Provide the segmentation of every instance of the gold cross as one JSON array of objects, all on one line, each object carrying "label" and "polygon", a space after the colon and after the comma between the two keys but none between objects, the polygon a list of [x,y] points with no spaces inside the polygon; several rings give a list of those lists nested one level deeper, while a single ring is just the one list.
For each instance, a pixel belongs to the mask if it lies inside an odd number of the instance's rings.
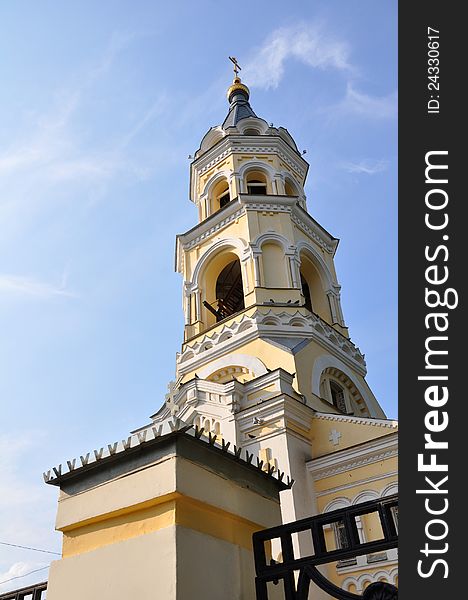
[{"label": "gold cross", "polygon": [[234,69],[235,75],[237,78],[238,74],[238,73],[241,69],[241,68],[238,63],[236,58],[234,57],[229,56],[229,60],[234,64]]}]

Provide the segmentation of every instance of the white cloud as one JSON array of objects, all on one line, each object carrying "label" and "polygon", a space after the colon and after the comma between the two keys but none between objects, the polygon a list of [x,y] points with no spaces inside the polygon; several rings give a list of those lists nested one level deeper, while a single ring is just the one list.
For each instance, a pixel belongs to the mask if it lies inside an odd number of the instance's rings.
[{"label": "white cloud", "polygon": [[[8,570],[0,573],[0,592],[2,592],[23,587],[27,585],[47,579],[47,563],[29,562],[16,562],[10,566]],[[31,573],[29,577],[27,575]],[[37,571],[34,573],[30,572]]]},{"label": "white cloud", "polygon": [[58,286],[29,277],[25,277],[13,275],[4,275],[0,274],[0,294],[10,294],[33,297],[40,299],[48,299],[59,296],[73,297],[76,295],[67,290],[66,274],[62,278],[62,282]]},{"label": "white cloud", "polygon": [[280,28],[276,30],[268,37],[252,59],[243,68],[241,75],[251,87],[276,88],[279,84],[284,74],[286,60],[295,59],[313,68],[324,69],[350,70],[348,45],[344,41],[338,40],[326,32],[323,24],[313,23]]},{"label": "white cloud", "polygon": [[[50,502],[50,491],[43,483],[40,474],[27,474],[31,454],[37,453],[46,440],[45,433],[37,430],[12,433],[0,433],[0,471],[2,475],[0,482],[0,531],[2,531],[2,541],[16,544],[57,551],[60,541],[53,527],[55,508],[54,502]],[[53,556],[39,555],[30,551],[0,545],[0,591],[19,588],[29,584],[47,579],[47,570],[42,570],[25,577],[21,576],[48,565]],[[9,578],[13,581],[6,582]]]},{"label": "white cloud", "polygon": [[374,174],[385,171],[388,167],[388,161],[383,159],[377,160],[367,159],[363,159],[356,162],[351,161],[342,163],[341,167],[349,173],[373,175]]},{"label": "white cloud", "polygon": [[397,116],[397,93],[396,91],[384,96],[372,96],[359,91],[354,87],[352,83],[348,83],[347,89],[345,97],[337,107],[338,111],[347,114],[351,113],[363,116],[367,118],[382,119],[393,118]]}]

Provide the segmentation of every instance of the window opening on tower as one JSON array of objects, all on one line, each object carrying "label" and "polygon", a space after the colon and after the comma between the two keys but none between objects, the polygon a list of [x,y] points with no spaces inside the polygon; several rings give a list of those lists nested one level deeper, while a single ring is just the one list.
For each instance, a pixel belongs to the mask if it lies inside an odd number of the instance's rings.
[{"label": "window opening on tower", "polygon": [[226,180],[216,186],[214,195],[215,201],[214,208],[211,210],[216,211],[221,209],[229,203],[231,199],[230,194],[229,186]]},{"label": "window opening on tower", "polygon": [[266,183],[255,179],[255,180],[248,181],[247,184],[248,194],[253,195],[265,195],[267,194],[267,190]]},{"label": "window opening on tower", "polygon": [[218,322],[244,309],[245,307],[243,285],[240,262],[237,258],[226,265],[218,276],[216,283],[216,301],[210,305],[206,300],[203,304],[209,311],[215,315]]},{"label": "window opening on tower", "polygon": [[301,274],[301,279],[302,293],[304,297],[304,308],[305,308],[312,312],[312,304],[310,290],[309,286],[307,282],[302,273]]},{"label": "window opening on tower", "polygon": [[333,405],[339,410],[344,413],[347,413],[347,409],[345,399],[345,393],[342,387],[333,381],[330,381],[330,388],[332,399]]}]

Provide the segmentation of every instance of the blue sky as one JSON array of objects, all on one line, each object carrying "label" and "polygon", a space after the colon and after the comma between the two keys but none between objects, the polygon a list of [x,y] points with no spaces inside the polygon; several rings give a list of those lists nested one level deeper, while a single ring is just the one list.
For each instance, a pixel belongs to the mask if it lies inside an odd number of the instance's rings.
[{"label": "blue sky", "polygon": [[[189,160],[207,129],[222,122],[227,111],[225,92],[233,76],[227,55],[235,55],[243,68],[241,75],[251,89],[251,104],[258,115],[289,130],[311,164],[306,190],[310,213],[341,241],[336,258],[344,312],[353,340],[367,356],[369,383],[389,416],[396,417],[397,177],[397,1],[356,0],[223,2],[86,1],[75,3],[17,1],[0,5],[0,107],[0,417],[0,540],[59,551],[61,537],[53,531],[57,492],[42,483],[42,471],[51,466],[118,438],[143,423],[162,403],[182,337],[181,279],[173,270],[175,235],[195,225],[196,212],[188,199]],[[0,546],[0,582],[46,565],[50,557]],[[47,570],[0,586],[1,591],[46,578]]]}]

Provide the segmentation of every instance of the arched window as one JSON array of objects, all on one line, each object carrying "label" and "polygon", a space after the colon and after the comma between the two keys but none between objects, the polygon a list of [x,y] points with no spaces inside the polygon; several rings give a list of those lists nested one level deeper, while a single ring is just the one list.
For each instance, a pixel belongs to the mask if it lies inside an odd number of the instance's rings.
[{"label": "arched window", "polygon": [[206,329],[235,313],[245,309],[243,276],[239,257],[232,251],[224,251],[212,256],[203,270],[199,278],[199,286],[202,292],[202,304],[204,308],[201,314],[202,328]]},{"label": "arched window", "polygon": [[295,185],[289,179],[285,179],[285,194],[288,196],[298,196],[299,194],[297,189]]},{"label": "arched window", "polygon": [[260,131],[258,129],[252,128],[248,128],[243,131],[244,136],[245,135],[252,136],[260,135]]},{"label": "arched window", "polygon": [[306,252],[302,251],[300,255],[301,264],[300,265],[300,273],[302,289],[302,293],[304,300],[304,307],[314,312],[325,321],[329,323],[333,323],[329,301],[324,289],[323,282],[318,269],[313,258]]},{"label": "arched window", "polygon": [[212,213],[216,212],[228,204],[231,200],[229,186],[227,180],[222,180],[215,186],[212,192],[212,199],[211,204],[212,208],[211,209]]},{"label": "arched window", "polygon": [[241,268],[239,259],[235,259],[227,264],[220,273],[216,281],[216,286],[215,290],[216,296],[215,306],[205,301],[203,305],[216,317],[216,321],[218,322],[244,309],[245,306]]},{"label": "arched window", "polygon": [[301,271],[301,281],[302,293],[304,297],[304,307],[312,312],[313,311],[312,304],[311,296],[309,286]]},{"label": "arched window", "polygon": [[367,417],[371,414],[364,398],[355,384],[346,374],[336,367],[327,367],[322,372],[320,378],[320,396],[339,410],[347,414],[353,414],[357,416]]},{"label": "arched window", "polygon": [[251,195],[267,195],[267,181],[265,176],[262,172],[258,171],[254,171],[247,174],[246,181],[247,193]]},{"label": "arched window", "polygon": [[329,381],[332,402],[335,407],[342,412],[346,413],[347,411],[346,403],[345,398],[345,392],[343,388],[333,380]]}]

